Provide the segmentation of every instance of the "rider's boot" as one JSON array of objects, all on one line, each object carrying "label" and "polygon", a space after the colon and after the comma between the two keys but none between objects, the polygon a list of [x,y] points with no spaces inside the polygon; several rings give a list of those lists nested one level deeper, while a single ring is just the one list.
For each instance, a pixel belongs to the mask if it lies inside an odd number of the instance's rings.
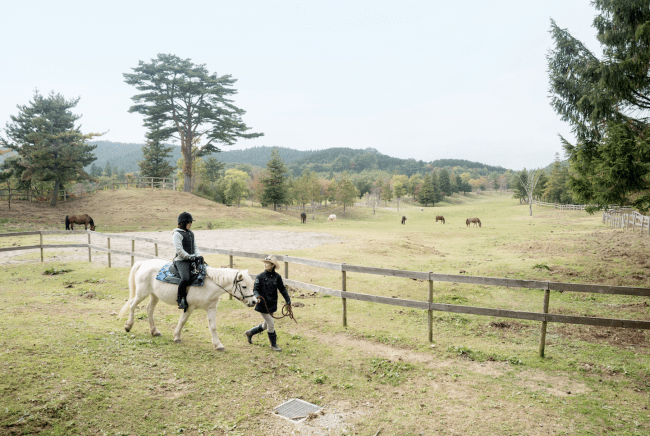
[{"label": "rider's boot", "polygon": [[256,326],[245,332],[245,334],[250,345],[251,343],[252,345],[252,337],[256,334],[260,333],[264,330],[263,325],[264,324],[259,324],[261,325]]},{"label": "rider's boot", "polygon": [[268,332],[268,336],[271,344],[271,348],[275,351],[282,351],[282,349],[281,348],[277,346],[276,342],[277,338],[277,336],[275,332],[271,333],[272,332]]}]

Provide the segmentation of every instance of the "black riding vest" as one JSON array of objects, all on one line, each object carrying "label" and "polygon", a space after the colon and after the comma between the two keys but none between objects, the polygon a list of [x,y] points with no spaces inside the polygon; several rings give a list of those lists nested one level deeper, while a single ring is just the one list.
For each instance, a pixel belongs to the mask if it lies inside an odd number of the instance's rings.
[{"label": "black riding vest", "polygon": [[194,254],[195,250],[194,235],[192,231],[190,230],[186,230],[183,232],[184,231],[179,232],[182,236],[183,237],[182,244],[183,250],[187,252],[189,255]]}]

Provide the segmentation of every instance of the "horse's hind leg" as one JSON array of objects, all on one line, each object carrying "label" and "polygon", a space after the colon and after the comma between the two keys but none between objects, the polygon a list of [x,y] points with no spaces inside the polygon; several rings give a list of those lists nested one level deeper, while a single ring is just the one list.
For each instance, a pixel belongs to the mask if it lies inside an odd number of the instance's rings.
[{"label": "horse's hind leg", "polygon": [[150,331],[152,336],[162,336],[162,334],[155,325],[154,320],[154,311],[155,307],[159,300],[159,298],[155,294],[151,294],[149,303],[147,307],[147,313],[150,326]]},{"label": "horse's hind leg", "polygon": [[130,306],[129,317],[124,327],[126,332],[130,332],[131,329],[134,323],[135,315],[135,309],[139,303],[143,301],[150,294],[145,294],[144,296],[140,294],[136,291],[136,296],[129,302]]},{"label": "horse's hind leg", "polygon": [[174,342],[178,343],[182,342],[181,335],[181,331],[187,320],[193,311],[195,309],[191,307],[186,310],[187,311],[183,313],[175,330],[174,331]]},{"label": "horse's hind leg", "polygon": [[226,349],[220,341],[217,333],[216,320],[216,313],[217,305],[208,309],[207,308],[207,313],[208,325],[211,333],[212,339],[212,343],[215,350],[219,351],[223,351]]}]

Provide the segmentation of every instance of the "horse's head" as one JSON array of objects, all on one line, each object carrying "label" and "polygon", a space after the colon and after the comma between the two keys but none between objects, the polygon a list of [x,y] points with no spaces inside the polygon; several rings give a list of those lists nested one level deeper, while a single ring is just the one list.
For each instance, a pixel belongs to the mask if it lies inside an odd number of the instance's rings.
[{"label": "horse's head", "polygon": [[232,294],[234,297],[239,299],[243,302],[249,307],[255,306],[258,302],[258,301],[253,292],[254,283],[248,273],[248,270],[240,270],[242,271],[237,271],[237,275],[234,282],[235,284],[234,289],[232,289]]},{"label": "horse's head", "polygon": [[90,227],[91,231],[95,231],[96,227],[97,226],[91,225]]}]

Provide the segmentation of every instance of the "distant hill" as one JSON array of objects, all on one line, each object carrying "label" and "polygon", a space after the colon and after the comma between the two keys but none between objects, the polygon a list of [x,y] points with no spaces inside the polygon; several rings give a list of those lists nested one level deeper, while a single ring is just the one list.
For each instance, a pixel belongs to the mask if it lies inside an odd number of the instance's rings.
[{"label": "distant hill", "polygon": [[[307,168],[318,173],[342,172],[346,171],[352,174],[375,170],[408,175],[430,172],[432,168],[452,167],[463,168],[477,174],[486,175],[491,172],[503,173],[507,171],[504,167],[486,165],[481,163],[458,159],[440,159],[430,162],[412,159],[401,159],[382,154],[374,148],[356,149],[339,147],[310,151],[301,151],[278,146],[280,156],[294,176],[298,176]],[[103,169],[107,162],[128,173],[139,171],[138,162],[142,160],[142,144],[105,141],[91,141],[97,148],[93,151],[97,159],[93,164]],[[233,164],[242,163],[264,168],[269,160],[274,147],[262,146],[241,150],[228,150],[211,155],[220,161]],[[171,163],[174,165],[181,156],[180,146],[170,145],[172,149]],[[4,157],[0,154],[0,163]]]}]

